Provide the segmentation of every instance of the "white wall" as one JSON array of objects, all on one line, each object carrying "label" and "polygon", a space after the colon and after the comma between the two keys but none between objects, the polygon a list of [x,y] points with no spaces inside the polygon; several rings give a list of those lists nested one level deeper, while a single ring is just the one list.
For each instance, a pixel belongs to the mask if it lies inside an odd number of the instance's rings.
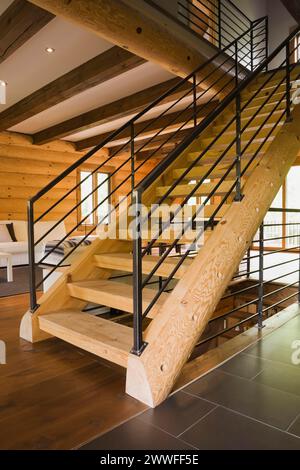
[{"label": "white wall", "polygon": [[267,0],[232,0],[235,5],[249,17],[249,19],[254,20],[267,15]]},{"label": "white wall", "polygon": [[[297,24],[294,19],[283,5],[280,0],[267,0],[267,13],[269,17],[269,51],[271,52],[289,35],[292,30],[296,28]],[[284,53],[282,53],[277,59],[273,61],[271,69],[280,66],[284,59]]]}]

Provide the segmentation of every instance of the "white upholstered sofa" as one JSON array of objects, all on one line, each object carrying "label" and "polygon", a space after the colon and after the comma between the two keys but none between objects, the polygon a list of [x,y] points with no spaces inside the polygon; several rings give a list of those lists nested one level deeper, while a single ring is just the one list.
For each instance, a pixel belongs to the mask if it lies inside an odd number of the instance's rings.
[{"label": "white upholstered sofa", "polygon": [[[4,224],[13,223],[14,230],[17,241],[0,242],[0,252],[10,253],[12,256],[12,260],[13,266],[24,265],[28,264],[28,236],[27,221],[16,221],[12,220],[8,221],[1,220],[0,224]],[[35,251],[36,261],[38,262],[43,255],[44,250],[44,246],[47,241],[62,239],[65,235],[66,231],[64,223],[60,223],[56,228],[54,228],[40,244],[36,246]],[[35,224],[35,240],[37,241],[41,236],[45,234],[55,225],[56,221],[40,221]],[[5,261],[0,262],[0,267],[4,266]]]}]

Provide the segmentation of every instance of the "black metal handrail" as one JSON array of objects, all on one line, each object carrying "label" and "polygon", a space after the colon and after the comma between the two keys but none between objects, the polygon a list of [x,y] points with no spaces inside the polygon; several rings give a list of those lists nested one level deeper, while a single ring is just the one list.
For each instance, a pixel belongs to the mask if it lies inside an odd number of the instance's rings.
[{"label": "black metal handrail", "polygon": [[[233,123],[237,123],[236,133],[231,141],[212,166],[179,205],[178,209],[170,217],[168,221],[162,224],[148,246],[152,247],[163,233],[167,229],[183,207],[203,184],[205,180],[209,179],[217,165],[221,163],[230,150],[235,146],[236,157],[216,185],[205,199],[204,206],[216,194],[218,189],[236,166],[236,178],[213,214],[204,225],[204,229],[199,232],[193,242],[195,244],[206,229],[210,227],[219,210],[225,203],[231,194],[235,193],[235,200],[241,200],[242,196],[241,189],[241,179],[262,149],[270,140],[275,129],[284,118],[290,119],[291,107],[290,91],[291,87],[291,73],[296,65],[291,65],[290,58],[293,53],[290,49],[290,42],[300,30],[298,27],[263,63],[258,66],[251,76],[238,83],[238,78],[236,88],[221,102],[211,114],[208,119],[199,124],[188,137],[139,184],[134,193],[134,203],[136,210],[136,217],[138,221],[136,228],[141,230],[156,209],[150,209],[146,217],[141,217],[139,210],[144,192],[151,187],[192,142],[235,100],[236,112],[230,122],[225,124],[223,129],[198,156],[183,173],[156,202],[155,206],[162,204],[166,199],[172,195],[174,189],[186,178],[189,173],[213,147]],[[143,350],[143,344],[141,323],[143,317],[147,315],[171,281],[177,271],[189,254],[192,248],[186,251],[145,310],[142,307],[142,291],[186,231],[191,228],[194,220],[201,212],[202,206],[184,226],[182,231],[161,257],[146,279],[142,280],[142,267],[140,260],[148,252],[142,249],[141,236],[137,237],[134,243],[134,259],[140,261],[135,265],[134,290],[136,294],[134,298],[135,326],[135,343],[134,350],[137,355]],[[285,65],[285,74],[281,80],[277,81],[273,91],[263,98],[263,103],[257,110],[244,127],[241,126],[241,115],[255,99],[263,89],[277,75],[278,69],[268,75],[266,80],[245,104],[241,105],[241,94],[283,49],[286,53],[285,59],[281,65]],[[258,129],[242,150],[242,136],[261,110],[267,105],[272,105],[272,97],[277,93],[282,95],[280,99],[276,98],[274,107],[267,115]],[[259,146],[243,169],[241,169],[241,158],[250,147],[254,139],[258,140]],[[270,129],[266,136],[258,138],[273,114],[284,103],[284,108],[275,123]],[[285,89],[281,91],[281,85],[285,85]]]}]

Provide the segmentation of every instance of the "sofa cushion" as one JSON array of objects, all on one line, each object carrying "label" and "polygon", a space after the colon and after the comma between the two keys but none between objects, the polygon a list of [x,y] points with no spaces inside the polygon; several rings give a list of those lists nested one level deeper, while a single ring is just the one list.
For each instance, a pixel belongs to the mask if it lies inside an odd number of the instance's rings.
[{"label": "sofa cushion", "polygon": [[16,242],[8,241],[10,242],[1,242],[0,245],[0,251],[7,253],[12,253],[10,254],[19,253],[27,253],[28,249],[28,245],[26,241]]},{"label": "sofa cushion", "polygon": [[11,242],[12,240],[11,236],[8,230],[8,228],[6,224],[0,224],[0,243],[4,243]]}]

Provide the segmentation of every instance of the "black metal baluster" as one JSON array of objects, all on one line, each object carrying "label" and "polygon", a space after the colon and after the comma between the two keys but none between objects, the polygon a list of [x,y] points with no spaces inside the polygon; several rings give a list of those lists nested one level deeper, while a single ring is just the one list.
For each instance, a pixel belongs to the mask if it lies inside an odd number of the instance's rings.
[{"label": "black metal baluster", "polygon": [[288,122],[291,121],[291,86],[290,65],[290,47],[289,42],[286,46],[286,117]]},{"label": "black metal baluster", "polygon": [[218,40],[219,48],[222,49],[222,0],[218,0]]},{"label": "black metal baluster", "polygon": [[196,128],[197,124],[197,89],[196,74],[193,74],[193,113],[194,125]]},{"label": "black metal baluster", "polygon": [[[241,97],[240,93],[237,93],[236,100],[236,194],[234,200],[237,201],[242,201],[243,197],[241,190],[241,151],[242,153],[241,144]],[[238,52],[238,39],[235,43],[235,59],[236,63],[235,70],[235,76],[236,86],[240,85],[239,84],[239,68],[238,57],[239,59]]]},{"label": "black metal baluster", "polygon": [[259,229],[259,277],[258,298],[259,298],[258,303],[258,328],[260,331],[263,327],[263,308],[264,286],[264,223],[262,223]]},{"label": "black metal baluster", "polygon": [[27,208],[28,216],[28,245],[29,267],[29,277],[30,299],[30,310],[33,314],[38,307],[36,293],[36,275],[35,266],[34,231],[34,211],[33,202],[29,199]]},{"label": "black metal baluster", "polygon": [[133,190],[132,195],[132,203],[134,210],[134,221],[133,244],[133,320],[134,344],[131,353],[140,356],[144,349],[147,343],[143,342],[143,332],[142,327],[143,317],[142,294],[142,238],[141,215],[141,193],[137,190]]},{"label": "black metal baluster", "polygon": [[[269,20],[268,15],[265,20],[265,29],[266,43],[265,45],[266,49],[265,53],[266,57],[266,60],[269,56]],[[266,66],[265,71],[268,72],[268,64],[266,64]]]},{"label": "black metal baluster", "polygon": [[254,48],[254,30],[253,23],[251,20],[250,42],[250,49],[251,65],[251,69],[252,73],[254,69],[254,56],[253,52]]}]

